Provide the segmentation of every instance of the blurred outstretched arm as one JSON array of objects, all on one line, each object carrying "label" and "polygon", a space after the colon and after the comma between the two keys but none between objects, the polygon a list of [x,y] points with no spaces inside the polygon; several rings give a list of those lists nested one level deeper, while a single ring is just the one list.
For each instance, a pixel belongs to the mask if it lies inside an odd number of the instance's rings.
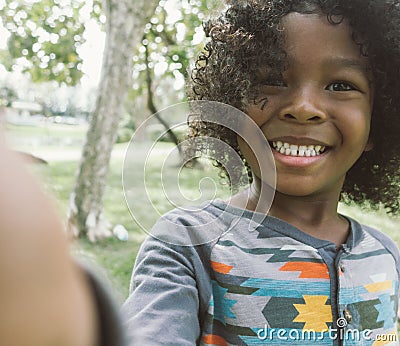
[{"label": "blurred outstretched arm", "polygon": [[43,192],[37,183],[24,167],[15,154],[6,147],[3,135],[0,131],[0,308],[0,346],[18,345],[41,346],[53,345],[88,346],[97,344],[96,335],[98,335],[95,303],[86,277],[79,267],[74,264],[68,252],[68,243],[61,223],[51,201]]}]

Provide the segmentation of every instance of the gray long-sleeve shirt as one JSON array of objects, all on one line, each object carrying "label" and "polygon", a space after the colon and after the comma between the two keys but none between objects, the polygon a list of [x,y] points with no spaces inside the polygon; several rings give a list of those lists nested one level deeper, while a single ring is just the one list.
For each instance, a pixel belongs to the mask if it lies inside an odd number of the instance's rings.
[{"label": "gray long-sleeve shirt", "polygon": [[383,336],[396,340],[392,345],[397,345],[397,318],[399,267],[399,252],[397,246],[385,235],[348,218],[351,232],[346,243],[339,249],[331,242],[315,238],[281,220],[267,216],[260,220],[250,211],[238,209],[217,201],[195,211],[174,210],[160,219],[142,246],[137,258],[131,282],[131,294],[121,310],[131,345],[253,345],[257,344],[296,345],[371,345]]}]

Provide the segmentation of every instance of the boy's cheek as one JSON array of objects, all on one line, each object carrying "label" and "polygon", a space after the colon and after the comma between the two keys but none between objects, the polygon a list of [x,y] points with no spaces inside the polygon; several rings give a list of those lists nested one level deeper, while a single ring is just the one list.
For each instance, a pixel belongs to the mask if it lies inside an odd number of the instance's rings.
[{"label": "boy's cheek", "polygon": [[259,175],[260,169],[260,168],[257,161],[255,153],[254,153],[246,142],[239,136],[238,135],[238,139],[237,139],[240,151],[246,160],[250,167],[252,171],[258,175]]},{"label": "boy's cheek", "polygon": [[261,110],[259,106],[255,104],[250,104],[247,109],[246,112],[246,113],[260,128],[268,119],[268,117],[265,111]]},{"label": "boy's cheek", "polygon": [[251,169],[252,173],[265,182],[272,186],[275,184],[275,165],[273,156],[271,148],[268,152],[258,152],[256,147],[254,151],[242,137],[238,137],[238,144],[241,152],[244,157],[249,165]]}]

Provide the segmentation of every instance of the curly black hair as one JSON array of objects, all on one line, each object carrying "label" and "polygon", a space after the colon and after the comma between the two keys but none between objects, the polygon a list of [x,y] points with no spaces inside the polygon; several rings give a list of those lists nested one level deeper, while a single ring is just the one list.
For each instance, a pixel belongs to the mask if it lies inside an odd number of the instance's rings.
[{"label": "curly black hair", "polygon": [[[396,0],[231,0],[221,15],[208,21],[204,25],[205,33],[209,40],[196,62],[188,86],[188,97],[192,100],[211,100],[231,105],[245,112],[250,102],[256,102],[260,82],[257,79],[259,66],[263,66],[279,74],[286,68],[286,57],[281,22],[283,17],[292,12],[305,13],[315,13],[325,15],[333,26],[347,19],[352,29],[352,37],[359,46],[361,54],[368,56],[374,80],[374,104],[372,114],[370,138],[374,145],[373,150],[364,153],[347,174],[342,191],[342,201],[377,207],[383,205],[388,213],[398,214],[400,210],[400,171],[399,167],[400,107],[400,1]],[[194,117],[188,121],[192,137],[207,136],[215,137],[223,141],[236,150],[246,165],[246,169],[240,168],[236,178],[232,175],[228,177],[232,185],[239,185],[246,172],[251,178],[251,172],[239,150],[236,134],[230,130],[214,124],[206,123],[199,117]],[[214,148],[215,159],[219,162],[218,154]],[[216,163],[223,169],[224,164]]]}]

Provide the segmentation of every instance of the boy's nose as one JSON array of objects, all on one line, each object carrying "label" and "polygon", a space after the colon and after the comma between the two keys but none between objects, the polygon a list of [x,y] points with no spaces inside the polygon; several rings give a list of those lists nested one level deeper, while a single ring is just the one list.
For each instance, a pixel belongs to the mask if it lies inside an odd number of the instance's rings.
[{"label": "boy's nose", "polygon": [[282,109],[279,116],[282,120],[303,123],[317,123],[325,121],[326,117],[325,112],[322,107],[322,103],[320,97],[314,93],[310,91],[303,91],[299,90],[289,97],[287,106]]}]

